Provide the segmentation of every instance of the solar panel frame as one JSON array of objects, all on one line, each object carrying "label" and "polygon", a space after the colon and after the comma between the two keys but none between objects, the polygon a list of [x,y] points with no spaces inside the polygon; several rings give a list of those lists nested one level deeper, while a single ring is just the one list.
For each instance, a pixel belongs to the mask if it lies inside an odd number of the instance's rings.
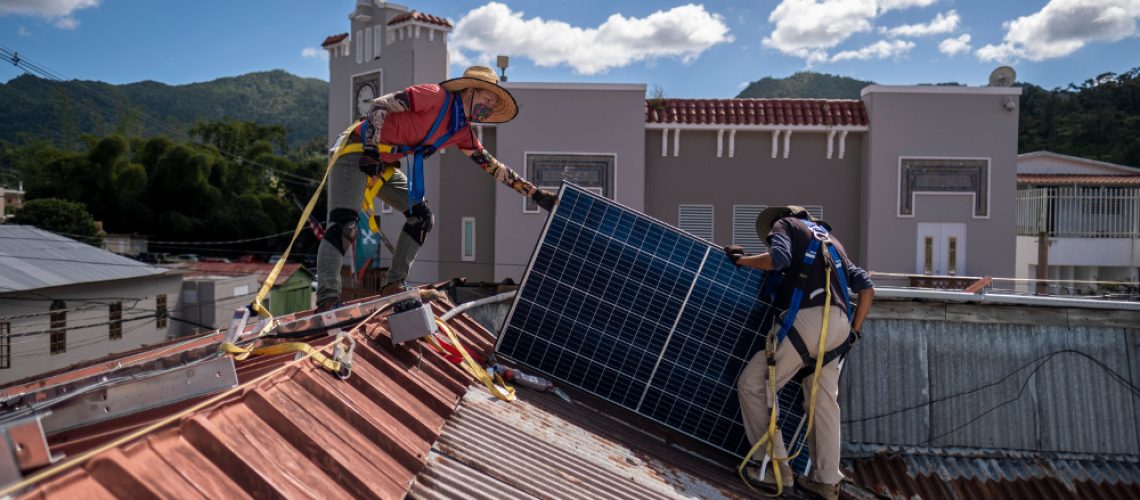
[{"label": "solar panel frame", "polygon": [[[499,355],[619,405],[741,458],[749,447],[743,428],[736,390],[736,379],[752,355],[763,348],[763,336],[774,318],[773,311],[760,297],[765,272],[733,265],[715,245],[634,210],[566,182],[559,191],[560,202],[547,219],[494,348]],[[795,432],[803,423],[799,383],[793,381],[779,392],[781,424],[790,451],[804,445],[806,451],[791,465],[803,474],[811,466],[802,432]],[[605,331],[617,319],[617,331]],[[556,312],[542,303],[561,305]],[[548,332],[547,339],[530,332]],[[590,318],[580,318],[588,309]]]}]

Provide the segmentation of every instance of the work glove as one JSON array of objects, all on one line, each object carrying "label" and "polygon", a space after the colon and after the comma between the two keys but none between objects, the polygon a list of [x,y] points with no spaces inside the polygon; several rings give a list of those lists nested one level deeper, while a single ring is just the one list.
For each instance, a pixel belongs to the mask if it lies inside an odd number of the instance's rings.
[{"label": "work glove", "polygon": [[358,161],[358,168],[364,173],[369,176],[378,176],[383,169],[384,165],[380,158],[378,148],[373,145],[365,145]]},{"label": "work glove", "polygon": [[530,197],[537,204],[548,212],[552,211],[558,199],[557,195],[541,189],[536,189]]},{"label": "work glove", "polygon": [[738,261],[741,257],[745,256],[744,248],[738,245],[730,245],[723,247],[726,256],[734,265],[739,266]]}]

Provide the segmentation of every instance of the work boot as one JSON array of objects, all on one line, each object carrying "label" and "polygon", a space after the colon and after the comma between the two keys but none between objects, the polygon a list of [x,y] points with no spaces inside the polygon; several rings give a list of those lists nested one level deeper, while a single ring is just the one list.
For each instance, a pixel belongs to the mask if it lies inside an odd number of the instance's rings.
[{"label": "work boot", "polygon": [[384,297],[404,292],[408,290],[408,289],[403,280],[399,280],[388,283],[380,289],[380,296]]},{"label": "work boot", "polygon": [[338,308],[342,305],[338,297],[330,297],[325,299],[318,301],[316,309],[314,311],[315,314],[320,314],[328,311],[334,309]]},{"label": "work boot", "polygon": [[806,477],[800,477],[798,480],[798,486],[803,489],[825,500],[838,500],[839,496],[839,484],[829,484],[818,482]]},{"label": "work boot", "polygon": [[[753,486],[770,493],[776,493],[778,489],[776,479],[771,466],[766,469],[763,479],[759,477],[760,471],[760,467],[756,465],[745,468],[746,477]],[[783,482],[783,491],[788,492],[794,488],[794,478],[790,466],[786,463],[779,463],[782,484]]]}]

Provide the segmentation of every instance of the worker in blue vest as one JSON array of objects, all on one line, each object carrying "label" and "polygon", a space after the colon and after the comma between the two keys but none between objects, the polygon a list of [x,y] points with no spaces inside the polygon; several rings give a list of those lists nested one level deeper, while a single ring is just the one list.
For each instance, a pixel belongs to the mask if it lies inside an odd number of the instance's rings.
[{"label": "worker in blue vest", "polygon": [[[318,279],[317,298],[318,310],[328,309],[339,303],[341,288],[340,269],[344,254],[356,239],[358,217],[368,176],[383,182],[377,194],[380,199],[404,213],[406,222],[397,240],[392,263],[380,294],[386,295],[402,291],[411,265],[434,223],[434,217],[424,196],[425,186],[423,160],[440,150],[455,146],[493,177],[548,211],[552,210],[557,200],[557,195],[537,188],[488,152],[471,130],[471,123],[504,123],[516,117],[518,106],[512,95],[498,84],[498,76],[489,67],[475,66],[467,69],[462,76],[436,84],[420,84],[376,98],[366,116],[341,134],[330,153],[337,158],[329,175],[328,223],[317,256]],[[399,159],[409,159],[406,171],[401,173]]]},{"label": "worker in blue vest", "polygon": [[[818,379],[818,392],[814,404],[814,428],[808,430],[812,467],[809,476],[798,478],[799,486],[826,499],[838,499],[839,484],[843,477],[839,469],[840,442],[840,413],[838,402],[839,359],[861,335],[861,330],[873,299],[873,284],[868,274],[849,260],[843,247],[826,222],[814,220],[804,208],[796,206],[768,207],[757,218],[757,235],[768,242],[769,252],[756,255],[746,255],[740,246],[725,247],[726,255],[736,265],[783,273],[774,306],[783,313],[768,335],[767,348],[753,357],[743,370],[737,384],[743,422],[750,442],[754,444],[768,436],[770,419],[777,417],[773,408],[774,394],[799,373],[803,378],[805,414],[811,410],[811,389],[814,377]],[[772,438],[772,456],[779,470],[780,490],[793,486],[792,474],[786,460],[788,453],[777,431]],[[778,489],[774,467],[769,467],[762,478],[759,467],[749,467],[747,480],[770,491]],[[853,308],[847,288],[857,293],[857,307]],[[817,360],[823,351],[823,367],[816,373]],[[825,349],[820,350],[820,340],[825,336]],[[774,381],[768,377],[773,364]]]}]

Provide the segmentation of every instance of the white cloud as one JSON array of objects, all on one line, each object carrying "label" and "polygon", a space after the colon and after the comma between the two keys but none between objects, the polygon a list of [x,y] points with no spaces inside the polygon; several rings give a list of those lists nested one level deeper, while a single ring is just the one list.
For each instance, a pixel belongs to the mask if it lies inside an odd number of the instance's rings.
[{"label": "white cloud", "polygon": [[968,52],[971,48],[970,43],[972,35],[964,34],[956,38],[948,38],[939,43],[939,51],[950,56],[954,56],[961,53]]},{"label": "white cloud", "polygon": [[903,25],[892,28],[880,28],[880,32],[892,37],[918,37],[939,34],[952,33],[957,31],[960,21],[960,17],[954,9],[944,13],[940,13],[928,23],[924,24],[915,24]]},{"label": "white cloud", "polygon": [[18,35],[23,37],[27,37],[31,36],[31,32],[24,26],[22,25],[18,27],[17,32]]},{"label": "white cloud", "polygon": [[506,54],[529,58],[538,66],[547,67],[565,65],[582,74],[595,74],[641,61],[651,61],[658,58],[673,57],[690,62],[712,46],[733,41],[722,15],[707,12],[703,6],[690,4],[655,12],[644,18],[628,18],[616,13],[596,28],[579,28],[564,22],[536,17],[525,19],[522,12],[514,12],[504,4],[492,2],[470,11],[457,22],[450,38],[450,62],[460,65],[468,64],[471,60],[488,61],[496,54]]},{"label": "white cloud", "polygon": [[327,60],[328,58],[328,51],[324,49],[316,47],[304,47],[301,52],[301,57],[314,59]]},{"label": "white cloud", "polygon": [[738,84],[737,89],[742,90],[746,88],[751,82],[745,81]]},{"label": "white cloud", "polygon": [[914,42],[901,40],[882,40],[857,50],[841,51],[830,58],[830,62],[836,62],[854,59],[862,60],[877,59],[884,59],[892,57],[900,57],[906,54],[916,46]]},{"label": "white cloud", "polygon": [[881,0],[877,3],[879,4],[880,12],[885,12],[893,10],[898,10],[916,7],[927,7],[937,2],[937,0]]},{"label": "white cloud", "polygon": [[0,16],[11,14],[36,16],[47,20],[59,28],[64,29],[75,29],[79,24],[78,20],[72,15],[75,11],[86,8],[99,6],[100,0],[1,0],[0,5]]},{"label": "white cloud", "polygon": [[1140,18],[1140,0],[1052,0],[1039,11],[1005,23],[1006,32],[1002,44],[989,44],[977,50],[976,54],[979,59],[987,61],[1006,62],[1022,58],[1034,61],[1064,57],[1071,54],[1092,42],[1114,42],[1137,34],[1137,22]]},{"label": "white cloud", "polygon": [[[782,0],[771,13],[767,19],[776,26],[771,34],[763,39],[762,44],[785,54],[803,58],[809,66],[831,60],[827,52],[856,34],[873,31],[875,19],[888,11],[933,5],[938,0]],[[947,22],[957,23],[957,14],[951,11],[952,18],[932,21],[931,25],[938,29]],[[861,51],[844,51],[845,58]]]}]

